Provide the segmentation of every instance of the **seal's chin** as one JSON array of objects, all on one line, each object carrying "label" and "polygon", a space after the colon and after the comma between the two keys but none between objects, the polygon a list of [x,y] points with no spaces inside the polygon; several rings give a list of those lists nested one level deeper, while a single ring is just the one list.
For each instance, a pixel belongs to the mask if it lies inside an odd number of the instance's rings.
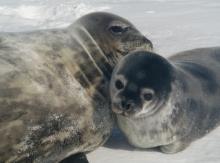
[{"label": "seal's chin", "polygon": [[116,109],[112,109],[114,113],[116,113],[118,115],[126,117],[136,117],[136,115],[137,115],[139,111],[135,112],[136,111],[131,112],[121,111],[122,112],[116,111],[114,110]]},{"label": "seal's chin", "polygon": [[119,109],[121,108],[116,105],[113,105],[112,108],[112,110],[115,114],[127,117],[134,117],[137,113],[141,111],[141,108],[139,107],[135,107],[128,109],[130,110],[125,110]]}]

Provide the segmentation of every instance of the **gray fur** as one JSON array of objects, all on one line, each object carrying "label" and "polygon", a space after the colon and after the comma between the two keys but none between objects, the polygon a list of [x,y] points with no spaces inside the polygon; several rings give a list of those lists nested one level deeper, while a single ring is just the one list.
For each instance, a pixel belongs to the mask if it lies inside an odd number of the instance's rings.
[{"label": "gray fur", "polygon": [[[159,146],[162,152],[167,153],[176,153],[186,148],[193,141],[207,134],[220,124],[220,99],[219,101],[220,93],[220,47],[214,47],[212,48],[204,48],[191,50],[176,54],[167,60],[170,64],[172,68],[171,92],[169,93],[169,97],[165,101],[163,105],[155,105],[158,111],[151,115],[133,116],[124,116],[120,114],[117,114],[117,120],[120,128],[124,133],[131,144],[140,148],[150,148]],[[111,83],[115,82],[118,73],[127,68],[122,66],[126,61],[126,59],[122,59],[115,68]],[[111,89],[112,103],[115,104],[116,92],[113,83],[111,85]],[[134,63],[138,65],[139,63],[133,59]],[[151,80],[151,76],[148,76],[147,80]],[[131,57],[128,54],[125,58]],[[150,55],[146,51],[146,55]],[[121,77],[124,74],[120,73]],[[161,102],[162,99],[156,102]],[[133,54],[137,54],[140,52],[137,52]],[[134,71],[133,73],[138,73]]]},{"label": "gray fur", "polygon": [[[0,142],[0,162],[29,162],[50,163],[58,162],[71,155],[78,153],[82,153],[92,151],[104,143],[109,137],[113,123],[112,114],[109,108],[108,85],[112,69],[119,58],[131,50],[134,50],[138,48],[151,49],[152,45],[133,25],[126,20],[118,16],[106,13],[92,13],[81,18],[67,28],[37,31],[21,33],[0,33],[0,133],[1,137]],[[131,27],[132,32],[129,31],[121,36],[116,37],[107,30],[114,20]],[[143,43],[140,45],[127,47],[135,41]]]}]

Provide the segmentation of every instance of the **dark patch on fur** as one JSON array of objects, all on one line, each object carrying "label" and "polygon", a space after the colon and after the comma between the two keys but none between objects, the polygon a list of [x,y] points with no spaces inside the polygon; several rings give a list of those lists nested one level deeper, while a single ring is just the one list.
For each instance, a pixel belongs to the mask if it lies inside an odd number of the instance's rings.
[{"label": "dark patch on fur", "polygon": [[89,84],[85,77],[84,78],[83,74],[79,71],[75,73],[74,76],[77,81],[85,88],[89,88]]},{"label": "dark patch on fur", "polygon": [[85,113],[87,109],[87,108],[83,106],[83,105],[78,107],[74,104],[73,104],[69,106],[68,107],[66,110],[74,110],[74,114],[79,116],[83,116],[82,115],[84,116]]},{"label": "dark patch on fur", "polygon": [[180,103],[176,103],[175,106],[178,110],[174,110],[172,115],[171,118],[172,122],[171,120],[172,125],[177,126],[181,126],[181,130],[178,130],[176,134],[180,135],[186,139],[186,137],[188,142],[192,141],[205,135],[208,133],[217,126],[220,122],[220,108],[218,107],[211,107],[207,105],[202,101],[200,100],[196,100],[192,98],[187,98]]},{"label": "dark patch on fur", "polygon": [[57,57],[61,57],[60,53],[59,53],[62,48],[63,50],[64,46],[65,45],[58,43],[60,42],[54,42],[52,45],[52,52],[50,53],[54,53],[57,54]]},{"label": "dark patch on fur", "polygon": [[1,108],[0,113],[0,122],[6,122],[4,123],[11,121],[16,120],[23,116],[23,115],[27,114],[27,110],[26,109],[30,107],[26,104],[21,102],[20,103],[16,102],[10,102],[7,100],[2,100],[1,98],[0,105]]},{"label": "dark patch on fur", "polygon": [[[110,61],[112,63],[116,64],[115,61],[115,55],[113,53],[109,52],[110,53],[105,53],[106,58],[107,56],[108,61]],[[122,52],[117,50],[117,49],[115,50],[119,53],[120,53]]]},{"label": "dark patch on fur", "polygon": [[[101,142],[100,140],[100,145],[108,139],[106,138],[109,138],[111,130],[109,127],[112,125],[114,120],[112,112],[110,108],[110,98],[108,94],[105,96],[100,96],[100,94],[96,92],[95,92],[92,98],[92,102],[93,108],[95,108],[93,112],[92,119],[93,117],[93,123],[95,124],[96,128],[95,130],[91,131],[90,132],[95,135],[98,133],[96,132],[101,132],[103,136],[103,138]],[[104,116],[103,115],[107,116],[104,118],[100,118],[100,116]],[[109,129],[109,131],[107,130],[106,129],[107,126]],[[102,90],[105,91],[107,90]]]},{"label": "dark patch on fur", "polygon": [[[45,150],[45,148],[48,144],[48,143],[53,146],[50,146],[50,149],[46,149],[47,151],[50,150],[51,153],[55,153],[60,152],[65,148],[65,149],[69,147],[74,145],[76,147],[83,143],[82,137],[83,139],[83,134],[76,126],[78,125],[70,123],[72,122],[71,121],[70,119],[69,121],[66,115],[60,115],[59,117],[55,117],[52,115],[51,117],[47,118],[45,117],[38,121],[41,121],[40,126],[41,127],[36,130],[31,131],[33,132],[28,132],[27,138],[25,142],[28,148],[24,151],[18,151],[18,155],[29,154],[25,157],[24,157],[22,161],[31,161],[35,159],[40,156],[44,156]],[[72,132],[65,130],[66,125],[67,126],[75,127],[74,132],[75,133],[70,133],[71,135],[70,137],[66,138],[63,140],[57,140],[52,143],[53,142],[43,142],[41,141],[45,138],[49,138],[50,136],[54,136],[59,134],[59,132]]]},{"label": "dark patch on fur", "polygon": [[20,58],[10,57],[7,55],[0,55],[0,59],[5,61],[11,65],[17,67],[26,67],[22,59]]},{"label": "dark patch on fur", "polygon": [[0,82],[1,85],[5,85],[12,82],[21,75],[21,72],[16,70],[9,72],[5,74],[4,75],[3,82]]},{"label": "dark patch on fur", "polygon": [[207,130],[212,128],[212,119],[210,122],[209,115],[212,111],[211,108],[210,108],[204,104],[205,103],[199,100],[197,101],[193,99],[188,99],[187,101],[189,108],[188,112],[187,113],[188,117],[190,117],[192,118],[193,126],[192,124],[191,134],[189,134],[193,137],[198,138],[204,136],[207,132]]},{"label": "dark patch on fur", "polygon": [[83,64],[78,64],[81,70],[85,75],[88,80],[92,83],[95,81],[96,77],[100,76],[99,72],[97,70],[94,66],[91,65],[93,64],[85,63],[81,63]]},{"label": "dark patch on fur", "polygon": [[44,86],[45,86],[50,89],[54,89],[54,78],[49,72],[42,69],[41,70],[37,70],[39,71],[39,75],[33,75],[32,77],[36,83],[37,82],[39,85]]},{"label": "dark patch on fur", "polygon": [[175,105],[175,109],[173,109],[173,111],[171,115],[171,124],[174,126],[176,126],[180,118],[180,117],[184,115],[184,109],[186,109],[182,107],[181,104],[177,103]]},{"label": "dark patch on fur", "polygon": [[63,63],[59,63],[55,64],[55,72],[59,78],[60,80],[61,78],[61,80],[65,86],[68,86],[69,85],[69,81],[67,80],[69,77],[67,72],[66,67]]},{"label": "dark patch on fur", "polygon": [[169,128],[167,123],[162,123],[163,132],[164,131],[168,131]]},{"label": "dark patch on fur", "polygon": [[105,77],[109,80],[110,80],[112,72],[112,66],[108,63],[106,62],[104,58],[101,58],[99,65],[99,66],[101,69]]},{"label": "dark patch on fur", "polygon": [[[84,45],[88,50],[90,54],[87,54],[87,52],[81,51],[81,56],[82,54],[83,59],[85,59],[85,65],[89,67],[91,69],[96,69],[96,68],[93,62],[91,62],[93,58],[97,67],[103,72],[104,76],[108,78],[110,81],[111,71],[112,73],[112,68],[106,60],[100,53],[103,53],[98,50],[97,49],[96,45],[95,45],[91,42],[90,38],[87,33],[81,32],[80,33],[80,37],[83,41],[84,39]],[[91,55],[92,59],[88,56]],[[94,72],[98,70],[93,70]],[[103,51],[104,55],[106,54]]]},{"label": "dark patch on fur", "polygon": [[[56,70],[53,75],[53,73],[50,72],[52,71],[45,69],[41,69],[37,71],[40,73],[36,74],[31,74],[33,79],[40,85],[45,87],[50,90],[53,90],[54,94],[58,96],[63,96],[64,89],[62,89],[62,85],[57,81],[58,77],[60,82],[61,80],[66,87],[67,80],[66,82],[66,76],[65,78],[66,73],[63,69],[62,71],[62,65],[60,68],[56,67]],[[63,76],[60,76],[61,75]]]},{"label": "dark patch on fur", "polygon": [[144,135],[149,134],[150,138],[155,139],[155,136],[159,135],[158,134],[158,130],[154,129],[152,129],[152,131],[151,129],[149,133],[146,133],[146,131],[142,134]]},{"label": "dark patch on fur", "polygon": [[203,91],[210,94],[213,94],[217,92],[219,86],[214,73],[206,67],[198,64],[197,63],[187,62],[181,62],[180,65],[183,69],[187,71],[194,76],[199,79],[199,83],[201,83]]},{"label": "dark patch on fur", "polygon": [[[99,78],[99,82],[98,80],[95,86],[96,92],[94,93],[98,95],[99,94],[100,94],[104,97],[107,97],[105,98],[109,97],[109,90],[108,92],[109,88],[109,80],[104,78],[100,79]],[[96,96],[95,94],[94,97]]]},{"label": "dark patch on fur", "polygon": [[55,61],[56,60],[60,60],[61,56],[59,52],[59,49],[54,47],[52,47],[51,50],[49,50],[45,52],[43,52],[45,51],[41,52],[41,49],[39,49],[39,53],[44,53],[45,53],[48,58],[50,58],[50,59]]},{"label": "dark patch on fur", "polygon": [[18,96],[20,96],[18,95],[22,93],[22,92],[20,88],[0,88],[0,98],[10,98],[8,97],[12,98],[16,98]]}]

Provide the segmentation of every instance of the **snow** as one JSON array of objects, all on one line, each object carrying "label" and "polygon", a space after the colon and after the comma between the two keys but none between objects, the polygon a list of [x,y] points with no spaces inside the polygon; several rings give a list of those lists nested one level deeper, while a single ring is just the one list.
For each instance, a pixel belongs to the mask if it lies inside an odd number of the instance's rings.
[{"label": "snow", "polygon": [[108,7],[104,5],[99,7],[95,7],[91,6],[88,2],[80,0],[54,0],[56,1],[50,0],[8,0],[10,1],[4,0],[0,0],[0,20],[1,24],[0,27],[0,31],[24,31],[36,29],[40,29],[55,28],[64,27],[68,25],[81,16],[87,13],[96,11],[100,11],[108,9]]},{"label": "snow", "polygon": [[[56,28],[64,27],[70,24],[77,18],[87,13],[95,11],[103,11],[112,12],[128,19],[143,33],[153,42],[155,51],[164,56],[169,56],[177,52],[184,50],[201,47],[220,46],[220,0],[0,0],[0,31],[23,31],[39,29]],[[206,136],[194,142],[185,150],[179,153],[170,155],[161,153],[156,150],[142,150],[131,147],[121,133],[117,130],[114,131],[112,136],[108,142],[102,147],[87,155],[91,163],[220,163],[220,127],[219,127]]]},{"label": "snow", "polygon": [[164,154],[157,150],[153,149],[143,150],[132,147],[128,144],[126,140],[121,133],[117,130],[114,131],[112,136],[109,140],[104,147],[101,147],[96,150],[88,155],[88,158],[91,163],[220,163],[220,144],[219,140],[220,136],[220,127],[215,130],[201,139],[198,140],[192,143],[188,148],[181,152],[176,154]]}]

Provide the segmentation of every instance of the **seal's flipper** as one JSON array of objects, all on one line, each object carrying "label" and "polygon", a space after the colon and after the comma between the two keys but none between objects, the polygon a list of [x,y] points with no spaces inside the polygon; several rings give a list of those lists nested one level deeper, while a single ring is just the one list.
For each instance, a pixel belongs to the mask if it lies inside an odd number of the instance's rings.
[{"label": "seal's flipper", "polygon": [[77,153],[79,154],[72,155],[67,158],[66,158],[59,163],[89,163],[85,154],[83,153]]},{"label": "seal's flipper", "polygon": [[190,143],[187,143],[183,141],[178,141],[174,142],[174,143],[162,146],[160,148],[163,153],[169,154],[173,154],[179,152],[183,150],[188,146],[189,146]]}]

